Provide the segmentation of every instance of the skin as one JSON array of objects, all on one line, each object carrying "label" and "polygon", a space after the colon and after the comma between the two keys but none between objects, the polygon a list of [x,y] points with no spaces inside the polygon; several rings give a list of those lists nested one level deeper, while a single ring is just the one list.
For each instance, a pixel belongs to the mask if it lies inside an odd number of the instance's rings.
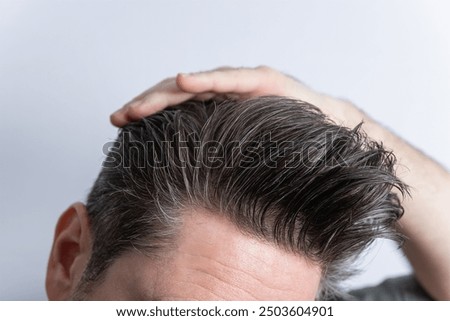
[{"label": "skin", "polygon": [[372,139],[383,142],[384,146],[394,152],[398,160],[397,175],[409,186],[411,195],[403,201],[405,213],[398,225],[398,230],[407,237],[403,249],[412,265],[417,279],[428,293],[434,298],[440,300],[450,300],[450,216],[448,212],[450,196],[450,174],[447,170],[369,117],[349,102],[316,92],[291,77],[265,66],[254,68],[234,68],[224,67],[208,71],[190,74],[179,74],[175,77],[167,79],[152,87],[111,115],[111,122],[117,126],[122,126],[129,122],[154,113],[168,106],[177,104],[189,99],[203,100],[218,96],[238,98],[254,97],[264,95],[281,95],[303,100],[317,106],[336,123],[352,128],[364,120],[362,128]]},{"label": "skin", "polygon": [[[193,209],[185,214],[177,242],[176,249],[157,259],[146,256],[139,252],[129,252],[119,257],[107,271],[103,280],[92,289],[83,299],[92,300],[253,300],[314,300],[318,289],[321,277],[321,270],[319,266],[299,255],[284,250],[266,242],[244,234],[225,218],[201,209]],[[57,230],[56,241],[50,259],[47,286],[48,295],[51,300],[59,300],[72,299],[90,254],[90,235],[86,209],[83,204],[77,203],[63,214],[62,225]]]}]

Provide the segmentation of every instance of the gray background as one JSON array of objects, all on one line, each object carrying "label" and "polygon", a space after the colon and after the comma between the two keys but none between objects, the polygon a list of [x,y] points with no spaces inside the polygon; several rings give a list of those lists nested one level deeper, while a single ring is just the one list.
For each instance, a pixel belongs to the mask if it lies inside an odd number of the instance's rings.
[{"label": "gray background", "polygon": [[[316,89],[350,99],[388,127],[446,166],[450,165],[449,137],[450,111],[450,39],[449,4],[443,1],[208,1],[0,1],[0,261],[0,300],[45,300],[44,277],[55,224],[60,213],[72,202],[84,199],[99,170],[102,159],[102,145],[116,136],[116,129],[109,124],[109,114],[129,99],[156,82],[177,72],[186,72],[212,68],[222,65],[243,66],[269,65],[294,75]],[[388,276],[405,274],[410,268],[392,243],[378,242],[360,265],[366,271],[349,282],[349,287],[375,283]]]}]

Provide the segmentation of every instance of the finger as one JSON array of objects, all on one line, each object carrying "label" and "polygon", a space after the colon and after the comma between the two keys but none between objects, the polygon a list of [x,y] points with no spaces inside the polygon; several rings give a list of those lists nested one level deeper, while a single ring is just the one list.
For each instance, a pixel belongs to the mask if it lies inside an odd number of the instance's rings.
[{"label": "finger", "polygon": [[150,105],[143,107],[141,103],[136,104],[129,104],[126,106],[115,112],[110,116],[110,120],[112,124],[118,127],[122,127],[131,122],[135,121],[152,114],[157,112],[161,109],[157,107],[159,106],[154,106]]},{"label": "finger", "polygon": [[216,93],[212,93],[208,92],[206,93],[194,94],[196,95],[192,98],[193,100],[202,101],[211,100],[209,99],[217,98],[217,94]]},{"label": "finger", "polygon": [[147,99],[144,101],[137,101],[129,103],[126,106],[110,115],[110,120],[112,124],[118,127],[122,127],[129,123],[158,112],[169,106],[176,105],[188,100],[206,101],[214,98],[218,101],[222,101],[228,99],[235,99],[242,98],[242,94],[241,96],[229,94],[205,93],[198,94],[186,93],[182,93],[180,92],[175,95],[168,95],[167,93],[153,92],[151,99]]},{"label": "finger", "polygon": [[121,108],[113,113],[110,117],[112,124],[120,127],[125,125],[131,121],[134,121],[157,112],[170,105],[179,103],[193,96],[195,94],[182,92],[177,86],[175,82],[175,78],[168,78],[140,94]]},{"label": "finger", "polygon": [[226,68],[192,74],[181,74],[177,75],[176,81],[179,88],[185,92],[198,93],[206,92],[227,93],[235,93],[237,94],[257,92],[261,84],[261,76],[264,76],[264,72],[259,69],[244,68],[234,69]]},{"label": "finger", "polygon": [[149,96],[145,97],[145,99],[128,105],[112,115],[111,121],[117,126],[122,126],[131,121],[135,121],[158,112],[169,106],[172,106],[193,98],[196,94],[181,92],[172,93],[164,92],[154,92]]},{"label": "finger", "polygon": [[131,100],[131,101],[124,105],[125,106],[140,102],[145,102],[151,100],[152,96],[158,93],[167,92],[171,94],[177,93],[179,91],[183,91],[179,87],[177,83],[177,77],[170,77],[160,82],[148,89],[143,92]]},{"label": "finger", "polygon": [[125,104],[118,110],[126,108],[135,104],[137,104],[144,100],[146,97],[150,96],[154,93],[160,91],[162,91],[171,84],[175,83],[175,79],[173,76],[172,78],[168,78],[160,82],[146,90]]}]

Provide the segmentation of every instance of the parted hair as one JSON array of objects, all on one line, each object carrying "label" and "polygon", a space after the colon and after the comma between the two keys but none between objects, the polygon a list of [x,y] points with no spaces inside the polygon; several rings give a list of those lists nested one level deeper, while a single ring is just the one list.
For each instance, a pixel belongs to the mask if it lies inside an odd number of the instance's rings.
[{"label": "parted hair", "polygon": [[407,187],[394,175],[395,156],[378,142],[370,140],[359,126],[350,129],[333,123],[317,108],[305,102],[282,97],[267,96],[251,99],[201,102],[189,101],[120,128],[117,140],[106,147],[107,155],[100,173],[88,197],[87,205],[93,237],[92,254],[82,278],[78,293],[87,292],[101,277],[114,260],[125,252],[137,250],[154,257],[176,246],[177,233],[183,221],[183,210],[199,208],[207,209],[213,215],[223,215],[238,227],[242,232],[267,241],[285,250],[301,254],[319,264],[323,271],[319,299],[331,299],[338,293],[338,283],[353,272],[352,262],[378,237],[401,240],[395,229],[395,224],[404,212],[398,195],[407,194]]}]

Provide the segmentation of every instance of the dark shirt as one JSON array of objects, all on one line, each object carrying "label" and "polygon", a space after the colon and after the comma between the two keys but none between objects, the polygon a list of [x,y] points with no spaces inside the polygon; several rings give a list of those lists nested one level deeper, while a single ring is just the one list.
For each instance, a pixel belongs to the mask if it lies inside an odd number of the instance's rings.
[{"label": "dark shirt", "polygon": [[413,275],[405,276],[387,279],[378,285],[350,291],[348,297],[342,298],[345,300],[380,301],[395,301],[399,300],[408,301],[415,301],[432,300],[432,299],[419,284]]}]

